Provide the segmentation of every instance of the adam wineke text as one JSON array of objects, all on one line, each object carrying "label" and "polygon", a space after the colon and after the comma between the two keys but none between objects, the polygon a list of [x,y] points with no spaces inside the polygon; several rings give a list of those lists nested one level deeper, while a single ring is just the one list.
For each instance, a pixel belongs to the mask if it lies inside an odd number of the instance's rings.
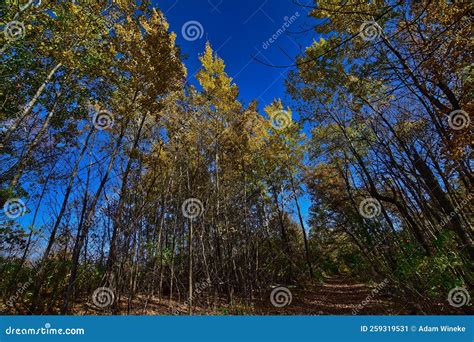
[{"label": "adam wineke text", "polygon": [[426,326],[419,326],[418,331],[419,332],[466,332],[466,328],[463,326],[436,326],[430,326],[424,325]]}]

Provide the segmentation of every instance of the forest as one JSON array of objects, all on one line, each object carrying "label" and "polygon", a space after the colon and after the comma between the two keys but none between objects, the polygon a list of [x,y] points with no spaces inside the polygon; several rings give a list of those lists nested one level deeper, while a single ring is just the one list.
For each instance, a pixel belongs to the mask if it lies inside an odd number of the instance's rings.
[{"label": "forest", "polygon": [[[186,66],[186,58],[176,41],[180,31],[173,32],[158,1],[101,1],[5,0],[1,2],[0,45],[0,310],[2,314],[105,315],[428,315],[473,314],[471,297],[474,281],[473,178],[471,160],[474,67],[472,43],[473,5],[471,1],[399,1],[381,0],[313,1],[299,4],[313,23],[309,33],[314,39],[288,64],[284,80],[287,96],[268,103],[242,101],[239,88],[210,39],[199,55],[200,67],[194,75]],[[188,81],[193,75],[197,85]]]}]

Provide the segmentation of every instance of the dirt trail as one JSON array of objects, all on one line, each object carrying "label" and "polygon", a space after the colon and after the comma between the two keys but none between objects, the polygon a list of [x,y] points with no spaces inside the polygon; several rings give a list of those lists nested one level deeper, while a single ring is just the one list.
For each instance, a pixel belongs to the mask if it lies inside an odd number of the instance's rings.
[{"label": "dirt trail", "polygon": [[[420,304],[413,300],[401,299],[391,295],[390,284],[384,286],[382,282],[378,286],[361,283],[343,276],[328,278],[321,284],[293,286],[287,286],[292,293],[292,300],[290,304],[280,308],[273,306],[270,299],[271,289],[254,301],[253,307],[246,305],[238,305],[231,307],[225,304],[215,306],[211,309],[205,306],[196,305],[193,310],[193,315],[344,315],[426,315],[430,314],[439,315],[468,314],[466,307],[457,309],[452,307],[445,301],[436,302],[432,301]],[[162,315],[172,315],[173,311],[180,315],[187,315],[187,307],[184,302],[161,300],[138,296],[131,302],[131,310],[127,313],[127,300],[121,300],[119,314]],[[107,309],[103,310],[98,308],[86,301],[76,306],[74,314],[85,315],[95,314],[100,315],[111,315],[111,311]]]},{"label": "dirt trail", "polygon": [[423,305],[417,304],[408,300],[405,301],[395,297],[390,294],[389,286],[372,286],[343,277],[327,278],[322,285],[314,285],[291,289],[293,299],[290,305],[280,308],[275,308],[268,300],[265,306],[258,310],[258,314],[275,315],[389,315],[446,314],[463,314],[463,312],[459,312],[445,303],[427,303]]},{"label": "dirt trail", "polygon": [[292,295],[293,299],[290,305],[280,308],[276,308],[271,305],[265,308],[268,314],[289,314],[322,315],[348,315],[357,314],[361,315],[376,314],[407,314],[406,310],[400,303],[396,303],[387,292],[382,290],[376,292],[376,286],[372,287],[366,284],[341,277],[326,279],[322,285],[313,285],[292,291]]}]

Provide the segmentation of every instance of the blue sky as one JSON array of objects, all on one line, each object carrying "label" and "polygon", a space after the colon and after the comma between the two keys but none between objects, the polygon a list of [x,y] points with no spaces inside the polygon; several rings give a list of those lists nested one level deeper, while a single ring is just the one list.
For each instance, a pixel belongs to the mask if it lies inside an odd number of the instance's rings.
[{"label": "blue sky", "polygon": [[[162,0],[153,2],[164,12],[170,24],[170,29],[177,33],[177,42],[182,49],[183,54],[190,56],[185,62],[188,68],[190,82],[196,82],[193,75],[199,66],[198,55],[203,52],[206,40],[210,42],[213,48],[226,63],[228,73],[239,87],[242,101],[247,103],[254,99],[258,100],[261,108],[277,97],[285,98],[284,80],[288,69],[279,69],[268,67],[254,60],[254,56],[267,63],[275,65],[289,65],[294,63],[294,57],[306,46],[310,43],[314,35],[311,31],[304,34],[292,34],[296,32],[307,31],[313,21],[307,17],[307,9],[295,5],[292,0]],[[185,40],[181,32],[182,26],[189,21],[197,21],[203,26],[202,38],[192,41]],[[280,35],[275,42],[264,50],[263,44],[288,22],[293,15],[293,21],[286,30],[285,34]]]},{"label": "blue sky", "polygon": [[[153,2],[164,13],[170,25],[170,29],[177,34],[177,43],[188,58],[184,61],[188,69],[188,83],[197,84],[194,74],[200,66],[198,57],[204,50],[206,41],[210,42],[214,50],[225,61],[227,73],[239,87],[241,101],[247,104],[255,98],[258,102],[260,111],[275,98],[281,98],[286,105],[291,105],[291,101],[285,90],[284,80],[290,68],[273,68],[260,63],[257,59],[271,65],[285,66],[294,64],[295,56],[301,53],[315,39],[319,39],[311,28],[315,24],[314,19],[308,17],[308,8],[296,5],[292,0],[157,0]],[[193,25],[199,31],[192,41],[183,36],[182,29],[189,22],[199,22]],[[300,204],[305,218],[307,218],[309,203],[308,197],[301,197]],[[312,0],[298,0],[301,4],[312,5]],[[278,37],[272,43],[268,40],[275,35]],[[296,120],[298,115],[294,113]]]}]

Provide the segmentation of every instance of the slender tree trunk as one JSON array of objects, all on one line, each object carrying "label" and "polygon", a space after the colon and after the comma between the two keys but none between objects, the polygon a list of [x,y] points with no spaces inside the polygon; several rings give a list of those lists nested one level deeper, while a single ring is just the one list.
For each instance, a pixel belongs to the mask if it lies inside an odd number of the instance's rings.
[{"label": "slender tree trunk", "polygon": [[122,142],[128,124],[128,120],[121,129],[115,148],[110,157],[110,160],[106,171],[92,200],[90,207],[83,223],[78,228],[78,230],[83,232],[78,237],[73,250],[72,263],[69,279],[64,301],[63,314],[67,313],[69,300],[73,287],[73,285],[76,279],[79,262],[79,257],[85,237],[88,233],[89,229],[92,224],[96,206],[103,189],[107,181],[115,160],[116,155],[120,149]]},{"label": "slender tree trunk", "polygon": [[31,154],[34,149],[39,142],[46,130],[52,117],[55,112],[57,104],[59,100],[60,95],[59,93],[51,110],[46,117],[41,128],[33,140],[29,145],[24,155],[20,157],[20,159],[17,164],[16,173],[14,177],[11,182],[10,187],[11,189],[15,188],[23,173],[25,169]]},{"label": "slender tree trunk", "polygon": [[188,250],[189,257],[188,262],[188,266],[189,270],[188,279],[189,284],[188,289],[188,311],[189,315],[192,315],[193,303],[193,255],[192,257],[193,250],[192,246],[193,236],[193,222],[192,218],[189,219]]},{"label": "slender tree trunk", "polygon": [[[51,80],[56,72],[62,65],[61,63],[57,63],[53,68],[48,75],[33,97],[24,108],[22,112],[20,113],[19,118],[11,127],[9,127],[5,134],[3,141],[8,142],[12,133],[17,130],[19,126],[30,112],[36,103],[38,99],[42,94],[45,88]],[[0,148],[4,145],[0,144]]]},{"label": "slender tree trunk", "polygon": [[290,174],[294,200],[297,210],[299,220],[302,231],[302,233],[304,241],[306,260],[308,268],[308,269],[311,279],[313,279],[313,271],[310,258],[308,241],[305,228],[304,221],[302,217],[301,211],[298,199],[296,194],[293,176],[291,175]]},{"label": "slender tree trunk", "polygon": [[[110,279],[110,280],[115,277],[114,272],[114,267],[116,262],[116,258],[117,240],[121,231],[121,227],[120,216],[122,214],[123,208],[125,201],[125,194],[127,190],[128,180],[129,174],[131,170],[132,163],[132,159],[131,155],[128,159],[127,164],[125,171],[123,175],[120,196],[116,217],[114,221],[112,238],[111,240],[109,256],[107,262],[107,273]],[[132,148],[133,152],[137,147],[140,139],[141,133],[146,117],[148,113],[145,113],[142,117],[137,135],[135,137],[134,142]],[[135,95],[134,102],[137,96]]]},{"label": "slender tree trunk", "polygon": [[45,261],[49,256],[49,254],[54,243],[55,237],[63,216],[66,210],[69,198],[76,178],[80,163],[88,146],[90,137],[91,137],[94,131],[94,126],[89,131],[85,141],[82,149],[76,161],[75,165],[71,174],[68,186],[67,186],[65,195],[62,204],[60,211],[54,225],[49,239],[48,244],[44,253],[43,258]]}]

